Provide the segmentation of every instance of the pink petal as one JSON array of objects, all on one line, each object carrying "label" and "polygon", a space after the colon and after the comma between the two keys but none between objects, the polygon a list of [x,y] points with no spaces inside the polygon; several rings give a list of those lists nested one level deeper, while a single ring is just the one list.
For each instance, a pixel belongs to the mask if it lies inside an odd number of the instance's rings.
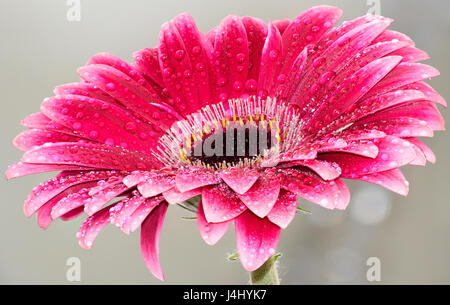
[{"label": "pink petal", "polygon": [[58,86],[54,89],[54,93],[56,96],[63,95],[74,95],[83,96],[87,97],[101,100],[108,103],[113,104],[120,107],[124,107],[119,102],[109,95],[104,92],[96,86],[89,83],[82,82],[78,83],[71,83]]},{"label": "pink petal", "polygon": [[403,62],[407,62],[412,63],[422,61],[429,59],[429,55],[425,52],[412,46],[410,46],[397,50],[390,54],[392,56],[402,56],[403,58]]},{"label": "pink petal", "polygon": [[402,173],[399,169],[394,169],[388,171],[375,173],[361,176],[355,179],[376,184],[386,188],[392,191],[401,195],[406,196],[408,193],[409,188],[409,184],[406,180]]},{"label": "pink petal", "polygon": [[321,37],[333,27],[341,17],[342,12],[339,8],[328,6],[317,6],[303,13],[292,21],[283,33],[282,39],[283,41],[283,60],[281,72],[284,75],[290,68],[300,52],[308,45],[317,43]]},{"label": "pink petal", "polygon": [[144,181],[148,178],[149,172],[147,171],[133,171],[133,172],[125,177],[124,178],[122,182],[130,188],[135,186]]},{"label": "pink petal", "polygon": [[38,224],[42,229],[47,229],[53,220],[53,218],[51,215],[53,207],[61,200],[73,193],[79,192],[83,189],[92,185],[91,183],[86,183],[82,184],[79,184],[72,186],[55,196],[50,199],[36,211],[37,218]]},{"label": "pink petal", "polygon": [[296,214],[297,210],[297,196],[289,191],[281,190],[277,201],[267,217],[271,222],[277,225],[283,229],[286,229],[287,227],[294,218]]},{"label": "pink petal", "polygon": [[267,34],[268,31],[267,26],[261,19],[245,16],[241,20],[244,27],[246,31],[248,41],[249,57],[249,64],[248,79],[258,80],[259,73],[261,58],[262,51]]},{"label": "pink petal", "polygon": [[426,158],[429,162],[434,163],[436,162],[436,158],[434,154],[429,147],[419,140],[415,138],[407,138],[404,140],[406,140],[415,146],[416,146],[421,149],[424,154]]},{"label": "pink petal", "polygon": [[262,52],[260,67],[260,71],[258,85],[258,94],[264,98],[267,96],[273,96],[275,87],[278,80],[279,72],[281,66],[282,56],[282,39],[280,34],[277,28],[271,23],[270,23],[267,37]]},{"label": "pink petal", "polygon": [[69,142],[75,142],[83,140],[78,137],[73,136],[58,132],[41,130],[37,129],[30,129],[21,133],[13,139],[13,143],[15,147],[23,151],[26,151],[42,145],[46,143]]},{"label": "pink petal", "polygon": [[33,164],[18,162],[9,166],[7,170],[5,175],[7,179],[11,179],[34,174],[54,171],[71,170],[92,170],[92,168],[76,166],[77,165],[55,164]]},{"label": "pink petal", "polygon": [[280,190],[280,184],[278,176],[271,172],[264,172],[247,192],[243,194],[236,194],[246,206],[254,213],[258,216],[262,218],[266,216],[270,211],[274,205],[278,198]]},{"label": "pink petal", "polygon": [[336,162],[342,169],[342,177],[347,177],[351,178],[355,175],[357,176],[394,169],[409,163],[414,159],[416,155],[410,143],[399,138],[389,136],[379,140],[372,140],[379,146],[379,153],[377,158],[373,159],[342,153],[331,153],[320,155],[318,158],[332,162]]},{"label": "pink petal", "polygon": [[84,210],[87,215],[92,215],[99,210],[105,205],[109,202],[123,193],[129,189],[128,187],[120,182],[116,182],[109,185],[105,188],[100,190],[97,192],[92,194],[90,193],[91,197],[85,200],[85,206]]},{"label": "pink petal", "polygon": [[356,123],[354,128],[369,129],[374,129],[382,131],[388,135],[396,136],[401,137],[433,137],[433,130],[429,127],[425,121],[421,121],[416,119],[403,117],[397,118],[393,118],[385,120],[379,120],[371,121],[370,116],[362,123]]},{"label": "pink petal", "polygon": [[28,151],[23,155],[22,162],[44,164],[63,164],[74,165],[84,167],[94,167],[100,169],[114,169],[131,171],[134,170],[152,169],[158,166],[155,160],[152,160],[150,156],[137,152],[133,152],[120,147],[101,144],[87,143],[53,143],[49,145],[45,145],[32,150]]},{"label": "pink petal", "polygon": [[138,194],[136,194],[129,197],[127,197],[122,200],[112,208],[110,210],[110,223],[118,227],[123,227],[125,223],[129,221],[129,219],[134,212],[138,209],[140,205],[144,203],[146,199]]},{"label": "pink petal", "polygon": [[386,120],[391,120],[395,118],[400,118],[404,117],[416,119],[420,121],[425,121],[428,126],[435,130],[445,130],[445,122],[442,116],[437,108],[434,103],[430,102],[422,101],[418,101],[420,102],[415,102],[404,104],[381,111],[373,115],[358,122],[358,124],[362,124],[369,121]]},{"label": "pink petal", "polygon": [[164,199],[170,204],[176,204],[181,203],[192,198],[196,196],[201,195],[203,189],[199,188],[195,189],[184,192],[180,192],[176,187],[173,188],[168,190],[164,192],[163,193]]},{"label": "pink petal", "polygon": [[291,22],[289,19],[284,19],[282,20],[277,20],[272,23],[277,27],[278,31],[279,29],[280,34],[283,34],[284,32]]},{"label": "pink petal", "polygon": [[155,126],[161,126],[168,129],[175,120],[177,113],[173,110],[169,112],[163,110],[152,103],[163,104],[158,96],[150,92],[144,87],[119,70],[106,65],[95,64],[79,68],[78,72],[82,78],[89,82],[94,84],[123,104],[126,108],[139,117],[155,124]]},{"label": "pink petal", "polygon": [[175,185],[175,181],[174,176],[162,174],[158,175],[155,175],[155,177],[149,177],[143,182],[139,183],[137,187],[140,193],[146,198],[155,196],[174,187]]},{"label": "pink petal", "polygon": [[244,168],[236,167],[225,169],[219,173],[220,178],[232,189],[239,194],[243,194],[249,190],[257,180],[260,175],[256,169],[249,168],[245,167]]},{"label": "pink petal", "polygon": [[89,193],[90,188],[97,184],[93,182],[91,184],[77,192],[71,193],[66,197],[60,200],[52,207],[51,214],[51,218],[54,220],[58,218],[64,218],[66,214],[75,211],[81,210],[80,213],[84,212],[84,206],[86,199],[90,198]]},{"label": "pink petal", "polygon": [[380,42],[392,41],[393,40],[403,41],[408,43],[413,46],[415,45],[414,41],[409,37],[405,34],[390,30],[386,30],[375,39],[372,44],[376,44]]},{"label": "pink petal", "polygon": [[[286,101],[290,100],[295,91],[302,79],[305,68],[307,63],[308,55],[309,48],[307,46],[298,56],[293,63],[290,69],[286,71],[286,74],[281,74],[278,78],[278,83],[277,94],[281,100]],[[282,75],[285,75],[284,80]]]},{"label": "pink petal", "polygon": [[87,218],[82,224],[77,234],[77,238],[80,246],[85,249],[90,249],[92,246],[97,236],[100,232],[109,222],[110,209],[114,206],[108,206],[99,211],[93,215]]},{"label": "pink petal", "polygon": [[[386,19],[379,19],[366,24],[362,24],[338,39],[329,47],[318,58],[314,59],[292,98],[291,102],[296,104],[302,109],[313,97],[317,102],[310,103],[301,114],[306,113],[317,106],[327,93],[334,88],[333,81],[333,77],[351,61],[355,55],[363,49],[377,36],[388,27],[392,20]],[[324,80],[321,82],[321,77]]]},{"label": "pink petal", "polygon": [[160,102],[165,102],[165,98],[161,94],[161,90],[159,86],[155,86],[151,83],[146,81],[146,80],[134,67],[130,65],[126,62],[118,57],[107,53],[100,53],[91,57],[87,65],[92,65],[97,64],[109,66],[118,70],[127,75],[131,79],[148,90],[152,97],[157,96]]},{"label": "pink petal", "polygon": [[223,20],[216,31],[213,55],[211,59],[214,69],[216,80],[216,86],[218,90],[220,99],[225,100],[231,98],[240,96],[246,82],[248,74],[249,57],[248,42],[245,28],[239,17],[230,15]]},{"label": "pink petal", "polygon": [[278,243],[280,231],[280,227],[272,223],[266,218],[260,218],[258,217],[250,211],[247,211],[235,219],[235,225],[237,248],[242,265],[249,272],[256,270],[268,259],[274,254]]},{"label": "pink petal", "polygon": [[77,174],[61,178],[54,178],[41,184],[32,191],[27,198],[24,205],[24,211],[26,216],[29,217],[39,209],[43,205],[54,197],[73,186],[90,182],[95,182],[100,180],[107,179],[113,176],[121,176],[116,173],[105,171],[98,171],[94,172],[89,172]]},{"label": "pink petal", "polygon": [[164,203],[157,206],[152,212],[145,220],[142,224],[141,229],[141,250],[144,261],[146,265],[152,274],[161,281],[165,280],[160,264],[159,259],[159,242],[160,234],[162,227],[165,215],[168,205]]},{"label": "pink petal", "polygon": [[422,81],[420,81],[415,83],[409,84],[400,88],[402,90],[416,90],[420,91],[425,95],[427,100],[434,102],[443,106],[443,107],[447,107],[447,104],[444,98],[437,93],[431,86],[426,83]]},{"label": "pink petal", "polygon": [[237,196],[235,192],[230,189],[226,184],[219,184],[219,185],[203,187],[202,196],[203,207],[206,219],[208,222],[217,223],[224,222],[232,219],[236,217],[246,210],[246,207]]},{"label": "pink petal", "polygon": [[162,203],[164,199],[162,196],[156,196],[158,197],[148,198],[134,210],[132,214],[127,217],[124,222],[121,226],[121,229],[124,233],[129,234],[132,232],[136,231],[149,214],[158,206],[162,205],[166,205],[166,203]]},{"label": "pink petal", "polygon": [[[164,83],[175,102],[175,107],[183,114],[189,114],[205,105],[209,102],[211,95],[210,83],[208,69],[208,59],[204,45],[199,32],[192,17],[186,13],[178,16],[172,21],[163,25],[161,29],[159,48],[159,60],[163,75]],[[184,93],[189,92],[189,95]]]},{"label": "pink petal", "polygon": [[176,181],[176,185],[179,191],[184,192],[198,188],[204,186],[220,183],[220,178],[215,175],[215,173],[209,170],[192,167],[186,170],[179,171],[176,176],[175,181]]},{"label": "pink petal", "polygon": [[283,168],[287,168],[297,166],[301,166],[306,167],[311,169],[319,175],[322,179],[327,180],[333,180],[339,177],[341,173],[341,170],[337,164],[327,162],[314,159],[315,160],[300,160],[287,163],[278,167]]},{"label": "pink petal", "polygon": [[400,63],[396,68],[391,71],[387,77],[380,82],[374,87],[371,90],[367,95],[367,97],[376,96],[383,94],[387,92],[395,90],[403,86],[423,80],[432,78],[440,75],[439,71],[432,67],[427,65],[415,63]]},{"label": "pink petal", "polygon": [[[69,221],[74,219],[76,218],[84,212],[84,211],[83,207],[79,207],[77,208],[72,210],[63,215],[60,216],[61,220],[65,221]],[[53,219],[53,216],[52,217]]]},{"label": "pink petal", "polygon": [[425,100],[425,95],[421,91],[415,90],[397,90],[399,91],[390,92],[383,95],[361,100],[354,104],[337,119],[326,127],[326,131],[336,130],[341,127],[343,127],[360,119],[368,116],[378,111],[380,111],[389,107],[421,100]]},{"label": "pink petal", "polygon": [[328,209],[332,209],[336,208],[341,209],[345,209],[349,202],[350,198],[350,194],[344,182],[340,178],[330,181],[325,181],[314,175],[305,171],[303,171],[292,169],[284,169],[282,171],[284,178],[282,184],[283,188],[301,197]]},{"label": "pink petal", "polygon": [[65,125],[81,136],[90,140],[111,145],[118,145],[131,150],[139,151],[150,154],[156,145],[141,135],[146,135],[150,137],[156,137],[161,135],[161,132],[151,128],[147,123],[142,122],[125,110],[117,106],[99,100],[81,96],[71,95],[67,96],[59,96],[48,99],[42,103],[41,108],[42,112],[55,121]]},{"label": "pink petal", "polygon": [[376,60],[365,66],[341,84],[336,90],[323,104],[319,106],[315,113],[309,121],[307,127],[310,133],[314,133],[335,120],[342,113],[359,100],[366,93],[381,80],[401,61],[401,57],[386,57],[381,59]]},{"label": "pink petal", "polygon": [[204,214],[203,207],[200,200],[197,213],[197,221],[200,234],[202,238],[207,244],[212,245],[216,244],[223,236],[227,231],[232,222],[232,220],[227,221],[219,223],[209,223],[206,219]]},{"label": "pink petal", "polygon": [[141,50],[133,53],[133,57],[136,62],[135,67],[138,71],[148,79],[150,79],[158,85],[162,87],[166,87],[163,80],[162,73],[159,63],[159,57],[158,48],[145,48]]}]

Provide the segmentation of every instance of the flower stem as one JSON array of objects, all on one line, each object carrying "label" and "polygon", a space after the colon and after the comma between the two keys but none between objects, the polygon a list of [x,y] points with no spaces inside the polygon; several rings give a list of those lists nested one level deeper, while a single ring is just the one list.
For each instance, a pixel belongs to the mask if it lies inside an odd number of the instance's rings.
[{"label": "flower stem", "polygon": [[250,283],[253,285],[279,285],[280,283],[277,270],[274,256],[272,256],[260,267],[257,270],[250,272]]}]

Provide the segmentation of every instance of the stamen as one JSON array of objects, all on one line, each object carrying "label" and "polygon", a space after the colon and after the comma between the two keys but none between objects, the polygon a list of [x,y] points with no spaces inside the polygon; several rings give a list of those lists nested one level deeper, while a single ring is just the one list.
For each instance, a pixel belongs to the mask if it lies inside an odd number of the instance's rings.
[{"label": "stamen", "polygon": [[[303,122],[295,109],[285,104],[277,104],[276,98],[263,99],[253,96],[245,99],[234,99],[205,107],[197,112],[187,116],[186,119],[176,122],[159,141],[159,145],[153,154],[161,162],[169,166],[178,166],[184,164],[193,164],[200,167],[216,169],[239,166],[260,166],[263,161],[300,145],[303,140],[302,130]],[[228,156],[217,156],[214,162],[210,164],[211,158],[191,156],[197,145],[202,145],[207,138],[221,132],[225,134],[225,130],[246,128],[255,129],[259,132],[264,131],[276,139],[268,148],[258,154],[240,157],[236,155]],[[246,145],[251,145],[247,143],[255,139],[246,138]],[[245,137],[251,137],[249,130]]]}]

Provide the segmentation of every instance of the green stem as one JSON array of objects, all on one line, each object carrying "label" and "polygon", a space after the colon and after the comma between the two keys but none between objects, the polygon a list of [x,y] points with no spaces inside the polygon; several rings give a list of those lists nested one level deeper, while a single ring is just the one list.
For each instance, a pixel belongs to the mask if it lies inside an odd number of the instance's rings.
[{"label": "green stem", "polygon": [[252,285],[277,285],[281,284],[279,279],[274,256],[272,256],[260,267],[257,270],[250,272],[250,281]]}]

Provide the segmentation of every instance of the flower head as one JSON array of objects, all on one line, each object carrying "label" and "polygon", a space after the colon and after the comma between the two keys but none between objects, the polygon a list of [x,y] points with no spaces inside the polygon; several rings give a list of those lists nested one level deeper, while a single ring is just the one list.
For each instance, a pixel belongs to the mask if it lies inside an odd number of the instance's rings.
[{"label": "flower head", "polygon": [[335,26],[342,12],[336,7],[320,6],[308,10],[292,21],[286,20],[265,23],[257,18],[229,16],[217,27],[205,34],[200,32],[189,14],[182,14],[162,26],[158,48],[145,48],[133,54],[135,62],[130,64],[114,56],[102,53],[94,56],[79,71],[82,81],[56,87],[54,96],[43,101],[40,112],[29,116],[21,123],[29,129],[15,138],[14,145],[25,152],[21,161],[11,166],[6,173],[8,178],[49,171],[60,171],[59,175],[35,188],[26,200],[24,210],[28,217],[36,212],[39,225],[46,229],[54,219],[70,220],[84,213],[88,214],[77,235],[81,247],[90,248],[99,231],[110,222],[128,234],[141,227],[141,248],[145,263],[156,278],[164,279],[158,256],[159,235],[168,205],[179,204],[196,211],[200,235],[209,244],[217,243],[234,221],[236,232],[237,247],[243,267],[250,271],[257,269],[275,252],[280,233],[293,219],[297,210],[297,195],[328,209],[345,209],[349,202],[350,193],[343,179],[361,180],[377,184],[402,195],[408,193],[408,183],[398,168],[407,164],[418,165],[436,161],[434,155],[417,137],[431,137],[434,130],[444,130],[444,122],[435,104],[445,105],[444,99],[424,81],[440,74],[434,68],[417,62],[428,58],[407,36],[387,29],[392,20],[369,15]]}]

